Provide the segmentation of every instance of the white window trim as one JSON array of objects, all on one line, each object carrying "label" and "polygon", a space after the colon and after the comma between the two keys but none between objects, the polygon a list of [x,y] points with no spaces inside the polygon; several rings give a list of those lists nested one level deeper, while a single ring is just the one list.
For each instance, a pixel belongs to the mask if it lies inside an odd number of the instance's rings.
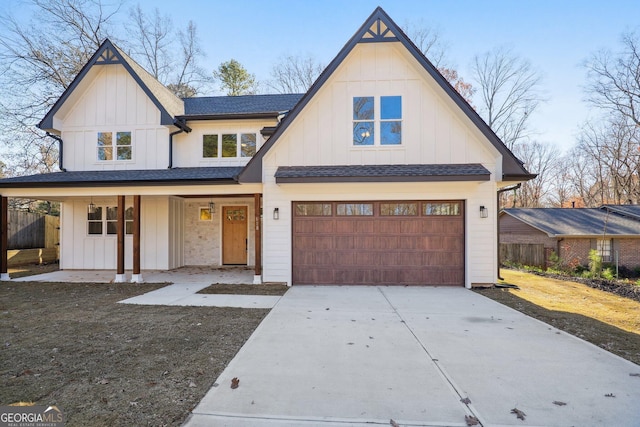
[{"label": "white window trim", "polygon": [[[117,237],[117,233],[111,234],[107,234],[107,223],[112,222],[117,222],[117,220],[107,220],[107,208],[111,208],[118,207],[113,205],[106,204],[104,205],[96,205],[96,208],[102,208],[102,218],[99,220],[89,220],[87,216],[85,219],[86,226],[85,229],[86,237],[93,238],[113,238]],[[102,223],[102,234],[89,234],[89,223],[96,222]],[[128,222],[133,223],[133,220],[127,220],[125,216],[125,237],[131,237],[134,233],[126,233],[126,223]],[[134,207],[131,205],[129,206],[125,206],[125,211]]]},{"label": "white window trim", "polygon": [[[378,150],[397,150],[405,148],[404,138],[401,137],[401,144],[381,144],[381,124],[384,122],[394,122],[398,121],[402,123],[402,127],[404,132],[404,117],[397,119],[381,119],[381,98],[384,96],[400,96],[402,104],[404,101],[404,96],[396,94],[385,94],[377,95],[365,94],[363,95],[355,95],[351,96],[351,115],[353,118],[353,102],[354,98],[370,97],[374,97],[374,116],[373,120],[358,120],[352,119],[350,122],[350,148],[354,150],[370,150],[374,148]],[[360,122],[374,122],[374,141],[373,145],[355,145],[353,142],[353,124]],[[403,107],[401,111],[405,111]]]},{"label": "white window trim", "polygon": [[[200,138],[199,143],[200,159],[204,161],[219,161],[245,159],[251,159],[255,154],[252,156],[242,156],[241,137],[246,134],[255,135],[255,153],[261,148],[263,141],[260,137],[260,131],[249,130],[251,131],[231,131],[227,132],[223,131],[209,132],[203,132]],[[222,139],[223,135],[236,135],[236,157],[222,157]],[[204,135],[217,135],[217,157],[206,157],[203,155],[204,147]]]},{"label": "white window trim", "polygon": [[[132,130],[116,129],[110,128],[108,129],[100,129],[95,132],[95,165],[101,165],[115,163],[133,163],[135,157],[134,140],[134,136],[135,132]],[[124,132],[129,132],[131,135],[131,143],[128,147],[131,147],[131,159],[119,160],[117,158],[117,147],[126,147],[128,146],[117,146],[117,133],[122,133]],[[112,160],[100,160],[98,155],[99,149],[108,146],[98,146],[98,134],[110,132],[112,135]]]}]

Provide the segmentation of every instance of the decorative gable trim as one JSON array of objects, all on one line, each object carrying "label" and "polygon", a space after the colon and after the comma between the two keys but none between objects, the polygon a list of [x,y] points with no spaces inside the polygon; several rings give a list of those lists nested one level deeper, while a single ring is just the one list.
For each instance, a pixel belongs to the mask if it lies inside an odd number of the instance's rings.
[{"label": "decorative gable trim", "polygon": [[381,7],[377,7],[371,15],[321,74],[304,96],[282,121],[271,138],[267,141],[246,166],[239,176],[240,182],[254,183],[262,181],[262,161],[264,156],[330,77],[358,43],[385,42],[396,41],[401,43],[449,96],[488,140],[502,155],[503,162],[502,167],[504,177],[497,177],[497,181],[508,179],[516,181],[524,181],[536,177],[525,169],[523,164],[504,144],[477,113],[432,64]]},{"label": "decorative gable trim", "polygon": [[399,41],[393,32],[385,23],[379,16],[375,21],[369,28],[362,36],[359,42],[392,42]]},{"label": "decorative gable trim", "polygon": [[123,62],[121,58],[117,54],[111,47],[107,46],[99,56],[96,60],[95,65],[115,64],[122,64]]},{"label": "decorative gable trim", "polygon": [[138,73],[135,72],[129,62],[133,60],[124,56],[112,43],[109,39],[105,40],[63,93],[50,110],[40,122],[38,128],[49,131],[53,129],[53,118],[94,65],[109,65],[118,64],[123,66],[159,110],[161,115],[160,125],[174,125],[174,117],[168,111]]}]

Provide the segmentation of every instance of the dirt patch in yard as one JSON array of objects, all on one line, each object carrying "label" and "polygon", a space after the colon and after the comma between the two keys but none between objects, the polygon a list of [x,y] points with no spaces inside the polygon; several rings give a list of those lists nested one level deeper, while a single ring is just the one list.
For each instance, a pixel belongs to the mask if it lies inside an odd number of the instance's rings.
[{"label": "dirt patch in yard", "polygon": [[68,426],[98,426],[129,425],[180,426],[269,310],[207,307],[135,306],[116,302],[165,286],[157,284],[81,284],[18,282],[1,282],[0,290],[0,404],[5,405],[20,401],[59,406],[66,414]]},{"label": "dirt patch in yard", "polygon": [[288,286],[280,284],[262,284],[258,285],[240,284],[214,284],[197,292],[199,294],[225,294],[248,295],[256,295],[279,296],[284,295],[289,288]]},{"label": "dirt patch in yard", "polygon": [[483,295],[596,345],[635,363],[640,365],[640,303],[635,301],[592,288],[584,284],[542,277],[523,272],[503,269],[501,273],[507,283],[519,286],[521,290],[509,289],[484,289],[476,291]]}]

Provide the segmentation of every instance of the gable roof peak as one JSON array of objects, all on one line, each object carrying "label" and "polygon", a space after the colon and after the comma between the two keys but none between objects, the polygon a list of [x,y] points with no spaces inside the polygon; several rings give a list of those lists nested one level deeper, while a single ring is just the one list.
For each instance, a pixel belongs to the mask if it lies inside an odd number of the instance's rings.
[{"label": "gable roof peak", "polygon": [[455,89],[382,8],[378,6],[329,64],[298,103],[283,120],[271,137],[248,163],[238,179],[243,182],[261,182],[262,176],[262,159],[264,155],[275,143],[341,64],[359,43],[398,42],[404,46],[414,58],[436,82],[481,133],[496,149],[502,156],[502,168],[503,176],[496,179],[506,181],[522,181],[534,178],[536,174],[531,174],[524,168],[523,164],[506,146],[489,127],[486,123],[469,104]]},{"label": "gable roof peak", "polygon": [[122,65],[125,69],[160,111],[162,125],[173,125],[175,116],[184,114],[184,102],[179,98],[121,49],[114,44],[109,38],[105,38],[98,48],[58,99],[37,126],[41,129],[49,131],[53,129],[53,119],[56,114],[94,66],[111,65]]}]

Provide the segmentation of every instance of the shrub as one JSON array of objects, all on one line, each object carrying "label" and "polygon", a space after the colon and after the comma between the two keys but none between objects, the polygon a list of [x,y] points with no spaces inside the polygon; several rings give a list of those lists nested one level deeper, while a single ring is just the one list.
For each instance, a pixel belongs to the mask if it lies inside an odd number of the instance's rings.
[{"label": "shrub", "polygon": [[613,268],[611,267],[606,267],[602,272],[602,277],[606,280],[607,280],[611,281],[615,279],[615,272]]},{"label": "shrub", "polygon": [[602,270],[602,258],[596,249],[591,249],[588,256],[589,258],[589,269],[592,277],[600,277]]}]

